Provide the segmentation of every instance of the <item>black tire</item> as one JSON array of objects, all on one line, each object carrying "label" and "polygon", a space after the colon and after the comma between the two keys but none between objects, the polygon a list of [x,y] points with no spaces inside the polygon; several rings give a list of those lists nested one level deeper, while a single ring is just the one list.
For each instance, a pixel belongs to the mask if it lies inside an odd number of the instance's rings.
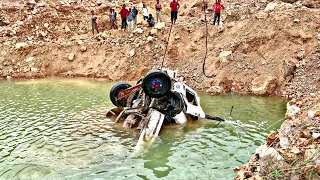
[{"label": "black tire", "polygon": [[163,97],[170,92],[171,88],[171,78],[165,73],[159,70],[149,72],[143,79],[142,82],[142,86],[143,90],[147,96],[149,96],[153,98],[159,98]]},{"label": "black tire", "polygon": [[174,110],[174,114],[171,116],[175,116],[180,113],[184,110],[185,104],[183,99],[180,93],[176,92],[172,92],[171,94],[170,92],[170,97],[171,97],[173,101],[172,100],[171,105],[173,105],[175,107]]},{"label": "black tire", "polygon": [[132,87],[130,84],[123,82],[121,82],[113,86],[111,90],[110,91],[110,99],[113,104],[118,107],[125,107],[127,103],[127,98],[125,98],[121,100],[118,99],[118,96],[121,91],[126,89]]}]

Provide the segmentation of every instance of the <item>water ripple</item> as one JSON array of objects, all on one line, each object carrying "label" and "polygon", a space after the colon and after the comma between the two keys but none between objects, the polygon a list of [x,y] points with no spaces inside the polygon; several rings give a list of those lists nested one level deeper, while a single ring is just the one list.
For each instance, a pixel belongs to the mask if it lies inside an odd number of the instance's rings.
[{"label": "water ripple", "polygon": [[[102,82],[79,80],[45,80],[12,82],[0,81],[1,88],[0,105],[0,179],[89,179],[186,179],[233,179],[232,168],[243,163],[247,160],[247,150],[239,144],[238,133],[241,142],[252,153],[257,146],[263,143],[267,132],[263,132],[265,127],[283,116],[284,111],[276,109],[282,109],[285,104],[277,100],[269,100],[258,97],[231,96],[222,96],[202,98],[203,108],[210,114],[226,117],[232,104],[236,105],[234,116],[239,118],[242,124],[223,123],[217,127],[215,122],[203,120],[191,122],[187,127],[173,125],[165,126],[161,132],[159,137],[146,153],[137,156],[133,152],[137,140],[135,132],[126,132],[113,126],[113,122],[105,117],[106,110],[111,106],[108,96],[112,84]],[[246,104],[245,108],[238,103]],[[263,121],[267,122],[264,126]]]}]

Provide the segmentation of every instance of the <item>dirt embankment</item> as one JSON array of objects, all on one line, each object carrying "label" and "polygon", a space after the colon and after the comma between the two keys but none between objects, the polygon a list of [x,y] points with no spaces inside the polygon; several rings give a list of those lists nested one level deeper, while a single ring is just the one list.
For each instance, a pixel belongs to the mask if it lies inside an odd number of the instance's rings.
[{"label": "dirt embankment", "polygon": [[[248,1],[225,1],[226,9],[222,16],[224,24],[220,26],[209,25],[208,46],[208,56],[206,60],[205,70],[208,75],[215,74],[216,78],[211,79],[205,78],[202,72],[202,64],[205,46],[205,26],[203,22],[202,1],[181,1],[181,6],[179,20],[174,26],[168,48],[168,53],[164,64],[166,68],[175,69],[181,74],[186,77],[186,81],[192,86],[212,94],[234,91],[262,95],[280,95],[289,98],[316,93],[320,86],[319,71],[319,42],[320,10],[313,5],[309,8],[298,3],[294,4],[280,2],[270,3],[263,1],[252,2]],[[1,6],[2,22],[0,30],[1,41],[0,76],[4,78],[32,78],[63,75],[105,78],[113,81],[138,79],[151,69],[160,67],[169,32],[168,5],[169,1],[163,1],[165,26],[154,29],[149,28],[141,23],[137,28],[141,28],[143,32],[132,33],[136,28],[128,30],[124,32],[119,30],[108,30],[108,8],[113,7],[119,9],[122,2],[101,4],[95,8],[98,13],[99,23],[102,32],[92,37],[90,29],[90,18],[89,11],[94,7],[88,7],[90,1],[84,1],[80,4],[61,4],[56,1],[43,1],[33,4],[23,4],[12,6]],[[212,22],[213,4],[209,4],[208,13],[208,20]],[[152,2],[148,2],[149,8],[153,12]],[[138,20],[142,19],[140,14]]]}]

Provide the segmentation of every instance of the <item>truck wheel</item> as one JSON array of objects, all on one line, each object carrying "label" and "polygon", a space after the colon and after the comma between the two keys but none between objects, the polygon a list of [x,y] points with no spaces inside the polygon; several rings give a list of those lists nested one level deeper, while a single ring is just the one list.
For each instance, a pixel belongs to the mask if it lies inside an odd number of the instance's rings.
[{"label": "truck wheel", "polygon": [[172,116],[175,116],[183,111],[183,110],[185,106],[184,100],[183,99],[180,93],[176,92],[172,92],[171,94],[170,92],[170,96],[172,99],[171,104],[174,108],[174,115]]},{"label": "truck wheel", "polygon": [[113,104],[118,107],[125,107],[127,103],[127,98],[122,99],[118,99],[118,96],[121,91],[131,87],[131,85],[127,83],[123,82],[121,82],[113,86],[110,92],[110,99]]},{"label": "truck wheel", "polygon": [[171,88],[171,78],[165,73],[159,70],[149,72],[143,79],[142,82],[142,86],[143,90],[147,96],[149,96],[153,98],[159,98],[164,96],[170,92]]}]

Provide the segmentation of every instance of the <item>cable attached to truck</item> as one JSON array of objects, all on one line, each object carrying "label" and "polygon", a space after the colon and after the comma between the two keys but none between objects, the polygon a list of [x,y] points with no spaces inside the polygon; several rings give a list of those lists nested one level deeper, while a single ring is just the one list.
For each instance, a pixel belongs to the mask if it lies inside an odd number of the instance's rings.
[{"label": "cable attached to truck", "polygon": [[206,36],[205,45],[205,55],[203,59],[202,67],[203,75],[208,78],[213,78],[217,75],[212,75],[210,76],[205,73],[205,65],[207,57],[208,49],[208,30],[207,15],[206,11],[207,7],[207,0],[205,3],[205,0],[203,0],[204,12],[204,18],[206,30],[206,34],[205,38]]},{"label": "cable attached to truck", "polygon": [[171,34],[173,23],[171,22],[169,33],[168,39],[165,49],[164,55],[162,61],[160,70],[161,69],[162,70],[164,62],[166,56],[167,50],[168,47]]}]

